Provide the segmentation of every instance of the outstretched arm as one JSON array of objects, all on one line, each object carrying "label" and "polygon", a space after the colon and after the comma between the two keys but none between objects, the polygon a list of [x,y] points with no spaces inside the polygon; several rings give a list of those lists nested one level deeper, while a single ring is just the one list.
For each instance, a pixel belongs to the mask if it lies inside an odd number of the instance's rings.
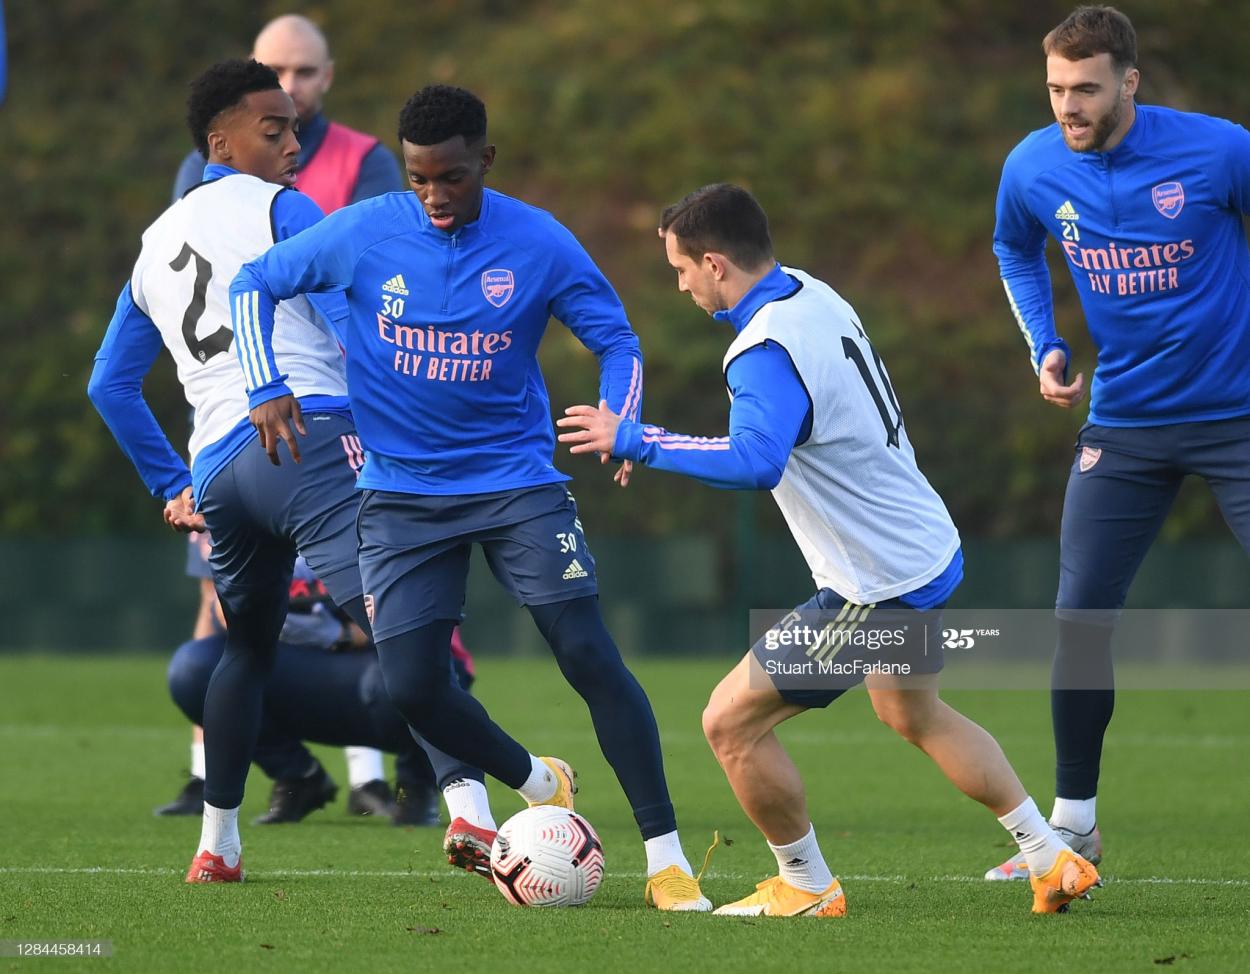
[{"label": "outstretched arm", "polygon": [[715,487],[730,489],[771,489],[780,482],[791,449],[810,434],[813,409],[807,392],[784,348],[767,342],[740,355],[730,366],[726,377],[732,393],[728,437],[702,437],[672,433],[662,428],[622,418],[601,401],[598,409],[584,405],[570,407],[556,425],[569,431],[558,436],[575,453],[600,453],[689,476]]},{"label": "outstretched arm", "polygon": [[[613,288],[576,239],[564,227],[558,227],[557,243],[562,249],[563,259],[558,273],[550,312],[568,327],[585,346],[597,356],[600,367],[600,399],[608,409],[629,420],[637,420],[640,411],[643,386],[643,362],[638,339]],[[613,477],[622,487],[627,486],[632,469],[632,461],[626,460]],[[608,463],[609,455],[606,451],[601,454],[601,462]]]},{"label": "outstretched arm", "polygon": [[279,243],[259,257],[243,265],[229,289],[236,340],[234,344],[245,378],[252,424],[257,430],[260,442],[273,464],[279,465],[278,442],[285,442],[295,463],[301,460],[295,432],[306,435],[299,406],[286,383],[287,375],[279,372],[273,350],[274,315],[279,301],[304,293],[341,290],[350,280],[350,268],[344,271],[344,253],[333,245],[337,238],[325,233],[320,210],[311,200],[291,190],[275,195],[271,217]]}]

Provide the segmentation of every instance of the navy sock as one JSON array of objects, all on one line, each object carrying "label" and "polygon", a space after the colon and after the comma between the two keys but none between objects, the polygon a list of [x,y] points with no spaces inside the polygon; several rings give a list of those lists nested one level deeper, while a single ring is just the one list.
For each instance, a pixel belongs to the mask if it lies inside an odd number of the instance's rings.
[{"label": "navy sock", "polygon": [[1056,752],[1056,797],[1072,799],[1088,799],[1096,796],[1104,737],[1114,709],[1114,690],[1110,627],[1061,620],[1059,638],[1052,673],[1051,709]]},{"label": "navy sock", "polygon": [[628,799],[644,840],[676,830],[676,821],[665,778],[657,725],[647,696],[625,664],[603,622],[596,597],[588,596],[558,603],[528,607],[538,627],[550,645],[563,675],[588,705],[602,753],[612,767]]},{"label": "navy sock", "polygon": [[493,722],[480,702],[460,688],[451,668],[450,639],[455,623],[444,619],[377,642],[378,657],[388,693],[396,709],[429,746],[426,750],[441,785],[454,777],[473,777],[473,767],[480,768],[511,788],[519,788],[532,770],[528,752]]}]

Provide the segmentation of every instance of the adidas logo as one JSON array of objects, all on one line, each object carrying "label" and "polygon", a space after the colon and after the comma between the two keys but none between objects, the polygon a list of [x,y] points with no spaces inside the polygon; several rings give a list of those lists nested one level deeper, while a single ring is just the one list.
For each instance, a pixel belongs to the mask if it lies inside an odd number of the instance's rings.
[{"label": "adidas logo", "polygon": [[382,285],[382,291],[394,294],[408,296],[409,292],[403,279],[402,275],[396,275]]},{"label": "adidas logo", "polygon": [[1070,222],[1079,220],[1079,215],[1072,204],[1070,200],[1065,200],[1055,213],[1055,220]]},{"label": "adidas logo", "polygon": [[588,572],[582,567],[577,559],[573,559],[563,575],[563,580],[571,580],[588,577]]},{"label": "adidas logo", "polygon": [[799,857],[795,857],[785,863],[785,867],[798,867],[804,865],[806,865],[807,861]]}]

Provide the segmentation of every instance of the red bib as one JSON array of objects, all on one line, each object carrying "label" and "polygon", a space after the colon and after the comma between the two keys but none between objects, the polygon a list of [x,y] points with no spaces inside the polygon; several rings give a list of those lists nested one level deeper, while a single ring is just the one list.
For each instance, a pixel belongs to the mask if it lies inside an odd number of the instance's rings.
[{"label": "red bib", "polygon": [[311,198],[328,214],[350,203],[364,158],[378,143],[377,139],[334,122],[329,122],[325,137],[308,163],[297,175],[297,188]]}]

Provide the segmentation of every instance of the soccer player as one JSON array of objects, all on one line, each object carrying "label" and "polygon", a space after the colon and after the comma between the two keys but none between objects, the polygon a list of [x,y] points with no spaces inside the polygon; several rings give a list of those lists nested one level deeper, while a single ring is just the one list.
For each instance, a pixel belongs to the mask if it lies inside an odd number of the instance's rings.
[{"label": "soccer player", "polygon": [[[394,155],[378,139],[327,119],[323,113],[323,101],[334,79],[334,65],[325,36],[308,18],[296,14],[286,14],[269,21],[255,37],[251,58],[276,70],[281,86],[292,97],[299,119],[296,186],[326,213],[360,200],[403,189],[403,180]],[[202,180],[207,157],[197,148],[184,157],[174,182],[173,201]]]},{"label": "soccer player", "polygon": [[[1050,820],[1070,846],[1095,863],[1103,854],[1095,809],[1103,740],[1114,709],[1111,633],[1130,586],[1186,475],[1205,478],[1237,540],[1250,551],[1250,285],[1250,260],[1242,219],[1250,209],[1250,133],[1223,119],[1134,103],[1139,80],[1135,35],[1130,19],[1111,7],[1080,7],[1044,38],[1047,84],[1056,123],[1028,135],[1006,158],[999,190],[994,248],[1013,314],[1028,344],[1043,399],[1065,409],[1078,407],[1086,390],[1083,373],[1069,380],[1070,350],[1056,330],[1045,250],[1048,233],[1061,247],[1098,352],[1087,422],[1078,435],[1063,506],[1057,608],[1059,633],[1052,675],[1052,716],[1056,755],[1056,797]],[[986,879],[1012,879],[1024,873],[1014,858],[987,872]]]},{"label": "soccer player", "polygon": [[[349,391],[367,457],[361,475],[360,564],[385,683],[399,711],[434,745],[482,768],[531,801],[572,805],[573,777],[565,763],[533,756],[494,723],[480,704],[447,680],[448,640],[462,609],[471,545],[480,543],[497,578],[528,608],[564,675],[588,705],[601,749],[618,776],[645,841],[648,879],[643,899],[662,910],[710,910],[682,850],[666,783],[656,723],[647,697],[620,657],[599,613],[595,568],[565,476],[553,467],[554,431],[536,351],[551,316],[561,320],[600,360],[602,397],[630,416],[639,409],[643,368],[637,341],[615,292],[574,237],[548,214],[483,186],[496,154],[487,140],[485,105],[467,90],[434,84],[416,93],[400,112],[399,137],[412,193],[391,194],[344,209],[244,266],[231,288],[237,329],[253,367],[247,375],[253,419],[276,460],[278,441],[295,442],[289,423],[299,423],[299,407],[272,356],[274,302],[305,292],[343,292],[351,309],[344,333]],[[485,860],[493,834],[480,830],[455,833],[448,836],[471,842]]]},{"label": "soccer player", "polygon": [[[404,185],[394,155],[375,138],[324,118],[322,102],[334,79],[334,65],[325,36],[311,21],[301,15],[289,14],[275,18],[263,27],[254,41],[252,58],[275,69],[284,90],[292,97],[299,119],[299,152],[297,156],[296,188],[313,199],[325,214],[361,199],[403,189]],[[354,814],[382,813],[389,799],[389,790],[382,776],[382,755],[374,749],[355,747],[346,750],[350,792],[347,809]],[[174,801],[156,810],[158,814],[200,814],[202,809],[203,767],[202,730],[196,727],[193,736],[190,779]],[[202,181],[206,159],[197,147],[186,156],[179,168],[173,191],[173,202]],[[216,599],[210,579],[201,584],[199,613],[193,635],[197,639],[211,634]]]},{"label": "soccer player", "polygon": [[[215,64],[194,82],[188,101],[188,122],[195,142],[210,158],[205,181],[173,205],[144,232],[142,250],[97,355],[88,389],[92,401],[154,495],[165,499],[164,520],[176,530],[210,530],[214,539],[211,564],[229,635],[204,703],[206,763],[203,829],[187,882],[231,882],[243,879],[237,815],[261,719],[263,689],[274,662],[297,548],[340,606],[367,631],[355,542],[355,475],[363,457],[347,403],[342,354],[330,327],[304,296],[293,295],[277,309],[276,353],[259,363],[231,329],[226,286],[243,262],[321,219],[317,204],[293,190],[297,149],[295,109],[272,69],[251,60]],[[249,421],[243,373],[282,369],[309,415],[301,465],[272,466]],[[142,397],[142,381],[163,345],[169,349],[195,417],[190,443],[191,470],[171,447]],[[442,781],[473,779],[482,788],[481,773],[431,752]]]},{"label": "soccer player", "polygon": [[[724,356],[725,379],[732,398],[727,438],[681,435],[620,415],[607,404],[570,406],[558,423],[573,453],[595,453],[683,474],[726,489],[771,489],[811,570],[819,591],[761,639],[715,688],[703,716],[704,732],[744,810],[766,836],[780,871],[742,899],[718,908],[718,915],[844,916],[846,900],[818,847],[798,771],[774,733],[779,724],[813,707],[826,707],[850,687],[865,682],[878,718],[930,756],[956,787],[991,810],[1017,841],[1033,873],[1034,912],[1057,912],[1099,880],[1095,869],[1065,846],[1042,818],[992,736],[939,699],[936,676],[942,665],[941,608],[962,579],[961,541],[941,500],[918,469],[889,377],[853,309],[824,282],[775,262],[765,213],[747,190],[719,183],[695,191],[663,213],[660,230],[681,291],[737,333]],[[828,676],[812,664],[828,661]]]}]

